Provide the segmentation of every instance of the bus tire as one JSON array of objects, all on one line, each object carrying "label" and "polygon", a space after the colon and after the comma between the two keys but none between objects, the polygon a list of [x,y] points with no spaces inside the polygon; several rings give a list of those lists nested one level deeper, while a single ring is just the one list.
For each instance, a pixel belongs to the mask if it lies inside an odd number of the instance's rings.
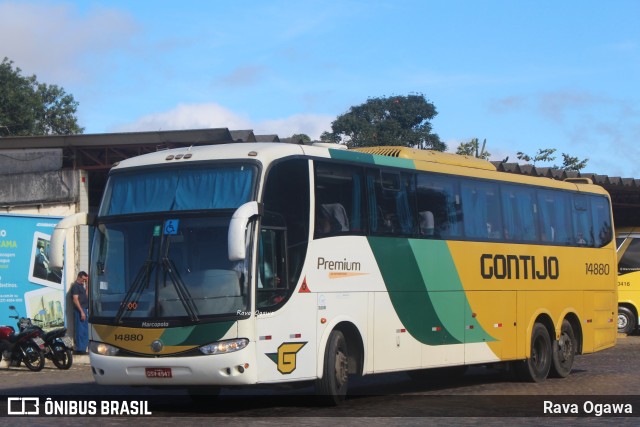
[{"label": "bus tire", "polygon": [[623,306],[618,306],[618,333],[625,334],[629,334],[634,331],[637,321],[635,316],[632,311],[628,308]]},{"label": "bus tire", "polygon": [[577,341],[574,334],[573,329],[569,321],[565,319],[562,323],[560,336],[558,340],[553,342],[553,357],[551,369],[551,376],[559,378],[565,378],[570,374],[575,357],[577,346]]},{"label": "bus tire", "polygon": [[545,326],[540,323],[535,323],[532,331],[531,340],[531,349],[529,358],[516,364],[516,372],[521,380],[529,382],[542,382],[547,378],[552,364],[552,348],[549,334]]},{"label": "bus tire", "polygon": [[334,329],[330,334],[325,351],[323,366],[323,377],[316,380],[316,392],[322,403],[334,406],[339,404],[345,399],[348,387],[348,350],[346,341],[342,332]]}]

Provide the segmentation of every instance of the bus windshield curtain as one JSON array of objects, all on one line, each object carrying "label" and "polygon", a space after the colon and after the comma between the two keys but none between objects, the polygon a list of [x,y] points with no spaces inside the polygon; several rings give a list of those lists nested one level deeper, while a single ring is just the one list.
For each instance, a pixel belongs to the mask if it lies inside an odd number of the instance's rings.
[{"label": "bus windshield curtain", "polygon": [[251,192],[253,169],[245,167],[210,169],[196,169],[176,171],[159,171],[115,176],[110,178],[111,195],[106,215],[115,215],[167,211],[236,208],[249,200]]}]

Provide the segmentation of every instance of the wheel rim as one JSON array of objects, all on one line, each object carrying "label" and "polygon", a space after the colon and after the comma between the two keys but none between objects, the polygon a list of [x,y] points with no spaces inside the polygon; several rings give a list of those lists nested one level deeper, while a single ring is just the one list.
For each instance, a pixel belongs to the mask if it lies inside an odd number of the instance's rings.
[{"label": "wheel rim", "polygon": [[570,360],[573,354],[573,342],[567,333],[563,333],[559,340],[559,347],[560,351],[558,353],[560,357],[560,362],[565,362]]},{"label": "wheel rim", "polygon": [[348,372],[347,357],[342,351],[338,350],[336,353],[335,362],[335,374],[337,383],[340,388],[347,383],[348,379]]},{"label": "wheel rim", "polygon": [[34,348],[27,348],[26,353],[25,362],[29,362],[30,364],[34,364],[38,361],[39,357],[39,354],[32,349]]},{"label": "wheel rim", "polygon": [[618,329],[623,329],[627,327],[629,323],[629,319],[623,314],[618,313]]}]

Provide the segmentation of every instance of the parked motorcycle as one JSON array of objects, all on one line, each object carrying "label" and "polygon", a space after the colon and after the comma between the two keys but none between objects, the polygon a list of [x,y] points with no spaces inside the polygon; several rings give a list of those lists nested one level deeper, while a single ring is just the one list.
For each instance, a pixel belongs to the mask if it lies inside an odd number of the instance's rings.
[{"label": "parked motorcycle", "polygon": [[14,328],[10,326],[0,326],[0,353],[3,359],[8,360],[11,365],[19,366],[23,361],[29,370],[34,371],[39,371],[43,369],[45,363],[44,354],[45,345],[44,340],[40,337],[41,331],[34,327],[28,328],[16,333]]},{"label": "parked motorcycle", "polygon": [[34,329],[40,331],[40,336],[44,342],[44,346],[43,353],[44,357],[52,361],[57,368],[65,370],[70,368],[73,362],[72,347],[72,343],[70,338],[65,336],[67,329],[63,327],[46,332],[38,325],[32,322],[41,323],[38,319],[33,319],[21,317],[14,306],[8,307],[17,313],[17,316],[9,316],[18,320],[18,326],[20,331]]}]

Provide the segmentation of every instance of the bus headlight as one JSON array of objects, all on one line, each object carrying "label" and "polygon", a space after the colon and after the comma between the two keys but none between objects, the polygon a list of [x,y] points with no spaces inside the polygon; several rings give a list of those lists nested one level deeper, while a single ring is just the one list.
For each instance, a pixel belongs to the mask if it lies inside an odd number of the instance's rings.
[{"label": "bus headlight", "polygon": [[119,348],[115,347],[105,343],[97,342],[90,342],[90,351],[96,354],[110,356],[115,356],[119,352]]},{"label": "bus headlight", "polygon": [[236,339],[221,341],[213,343],[199,347],[199,349],[202,353],[207,355],[220,354],[234,352],[245,348],[248,344],[250,340],[243,338],[240,339]]}]

